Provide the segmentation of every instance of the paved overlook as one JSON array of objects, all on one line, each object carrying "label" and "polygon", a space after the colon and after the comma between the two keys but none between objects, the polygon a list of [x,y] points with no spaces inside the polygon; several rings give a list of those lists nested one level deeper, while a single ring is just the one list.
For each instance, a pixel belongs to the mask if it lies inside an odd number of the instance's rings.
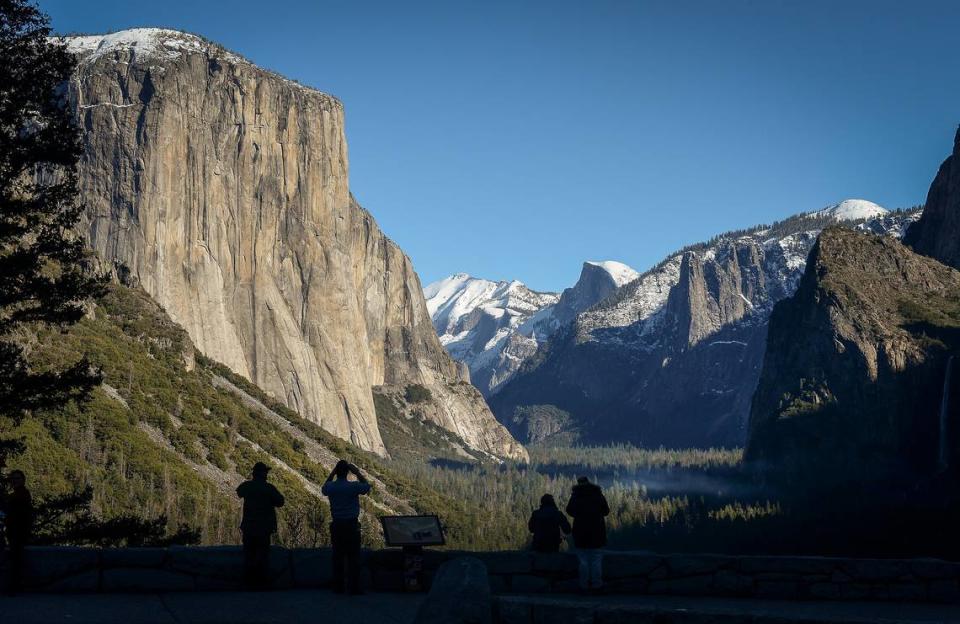
[{"label": "paved overlook", "polygon": [[403,593],[404,556],[397,550],[368,551],[363,555],[362,576],[369,593],[345,598],[330,592],[330,552],[325,549],[272,549],[270,569],[274,592],[239,592],[242,555],[237,547],[142,549],[31,548],[25,595],[0,598],[2,622],[167,623],[276,622],[470,624],[596,623],[635,622],[871,623],[960,622],[960,564],[930,559],[890,560],[702,555],[660,555],[644,552],[608,552],[605,557],[604,594],[583,596],[576,592],[576,557],[570,553],[425,551],[422,578],[430,593]]},{"label": "paved overlook", "polygon": [[[375,624],[416,623],[418,611],[427,598],[421,594],[380,593],[354,598],[339,596],[326,591],[291,590],[267,594],[244,592],[209,592],[152,594],[32,595],[17,597],[0,597],[0,608],[5,620],[22,624],[69,622],[73,624],[103,624],[134,622],[145,624],[293,623],[319,621],[329,624],[350,624],[361,622]],[[508,595],[495,597],[492,622],[525,624],[549,620],[556,623],[644,622],[673,623],[733,622],[772,623],[916,624],[960,622],[960,607],[924,604],[863,602],[843,603],[822,601],[798,602],[691,597],[635,596],[586,597],[573,596]]]}]

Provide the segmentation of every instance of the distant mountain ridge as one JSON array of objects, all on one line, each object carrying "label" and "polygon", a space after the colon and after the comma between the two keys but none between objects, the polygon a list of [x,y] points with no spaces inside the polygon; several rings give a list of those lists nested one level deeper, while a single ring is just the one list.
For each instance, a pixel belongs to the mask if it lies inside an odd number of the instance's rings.
[{"label": "distant mountain ridge", "polygon": [[468,366],[472,382],[485,396],[494,392],[518,370],[523,361],[535,353],[538,346],[558,329],[584,311],[639,275],[632,267],[616,261],[588,261],[583,264],[578,282],[560,294],[534,291],[519,281],[491,281],[459,273],[430,284],[423,289],[427,307],[440,340],[452,357]]},{"label": "distant mountain ridge", "polygon": [[[578,315],[537,351],[489,400],[498,418],[524,442],[548,442],[531,434],[535,431],[561,436],[573,430],[580,441],[603,443],[628,441],[649,446],[730,446],[744,443],[749,409],[763,357],[767,323],[773,304],[795,292],[811,249],[822,228],[837,223],[899,238],[917,215],[917,210],[889,211],[866,200],[847,200],[817,211],[802,213],[773,224],[726,233],[680,250]],[[558,419],[565,424],[545,423],[543,418]]]}]

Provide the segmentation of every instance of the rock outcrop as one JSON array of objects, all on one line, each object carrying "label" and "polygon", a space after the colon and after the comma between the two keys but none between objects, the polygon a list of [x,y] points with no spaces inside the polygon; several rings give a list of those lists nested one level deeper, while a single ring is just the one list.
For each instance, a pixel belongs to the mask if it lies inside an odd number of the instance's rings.
[{"label": "rock outcrop", "polygon": [[457,366],[443,350],[434,333],[418,279],[408,257],[381,232],[371,215],[357,204],[350,192],[343,108],[339,100],[263,70],[199,37],[158,29],[136,29],[111,35],[67,38],[69,47],[79,55],[79,69],[69,88],[86,141],[80,177],[86,211],[83,227],[92,248],[107,261],[121,265],[185,328],[201,352],[229,366],[331,432],[368,450],[384,453],[370,389],[376,385],[417,383],[428,387],[437,401],[437,425],[453,427],[466,442],[496,455],[523,458],[526,452],[498,425],[480,397],[464,394]]},{"label": "rock outcrop", "polygon": [[640,276],[632,267],[613,261],[604,261],[598,262],[588,261],[583,263],[580,275],[575,285],[563,291],[552,315],[557,325],[561,326],[570,322],[578,315],[603,300],[619,288]]},{"label": "rock outcrop", "polygon": [[922,215],[916,224],[912,226],[904,239],[905,243],[921,254],[936,258],[942,262],[955,268],[960,268],[960,128],[955,137],[953,153],[942,163],[936,176],[930,187]]},{"label": "rock outcrop", "polygon": [[763,369],[752,405],[749,441],[744,455],[747,465],[783,479],[801,478],[807,484],[898,479],[933,472],[942,461],[941,443],[955,429],[957,380],[948,373],[948,359],[960,349],[960,271],[915,253],[895,239],[831,227],[820,235],[796,294],[776,306],[771,317]]}]

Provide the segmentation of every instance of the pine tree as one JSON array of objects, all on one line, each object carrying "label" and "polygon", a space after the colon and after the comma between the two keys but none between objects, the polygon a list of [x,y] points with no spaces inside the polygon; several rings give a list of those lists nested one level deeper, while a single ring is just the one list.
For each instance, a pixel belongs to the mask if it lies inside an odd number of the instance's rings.
[{"label": "pine tree", "polygon": [[[32,371],[21,338],[45,324],[64,328],[80,320],[90,299],[101,293],[106,281],[89,270],[86,247],[74,229],[83,209],[78,200],[77,167],[82,151],[80,135],[66,101],[68,81],[74,69],[75,61],[63,43],[52,39],[48,17],[26,0],[0,0],[0,419],[16,422],[30,411],[59,406],[72,399],[83,399],[99,381],[99,375],[85,359],[58,370]],[[0,468],[5,454],[18,450],[15,442],[0,443]]]},{"label": "pine tree", "polygon": [[91,274],[86,265],[87,251],[74,229],[83,208],[77,201],[77,166],[82,150],[80,136],[65,100],[66,85],[74,69],[74,61],[64,45],[51,40],[48,19],[26,0],[0,0],[0,415],[15,419],[26,411],[56,405],[85,393],[99,380],[84,360],[60,371],[31,372],[23,350],[15,339],[18,330],[43,323],[65,327],[81,319],[88,300],[102,292],[103,279]]}]

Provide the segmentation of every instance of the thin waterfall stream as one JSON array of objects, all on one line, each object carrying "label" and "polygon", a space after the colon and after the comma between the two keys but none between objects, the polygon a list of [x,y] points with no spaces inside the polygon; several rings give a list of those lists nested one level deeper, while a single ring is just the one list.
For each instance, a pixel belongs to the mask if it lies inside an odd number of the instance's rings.
[{"label": "thin waterfall stream", "polygon": [[948,468],[950,462],[949,423],[950,391],[950,387],[952,372],[952,366],[954,357],[952,355],[948,357],[945,373],[939,415],[939,444],[938,465],[941,470]]}]

